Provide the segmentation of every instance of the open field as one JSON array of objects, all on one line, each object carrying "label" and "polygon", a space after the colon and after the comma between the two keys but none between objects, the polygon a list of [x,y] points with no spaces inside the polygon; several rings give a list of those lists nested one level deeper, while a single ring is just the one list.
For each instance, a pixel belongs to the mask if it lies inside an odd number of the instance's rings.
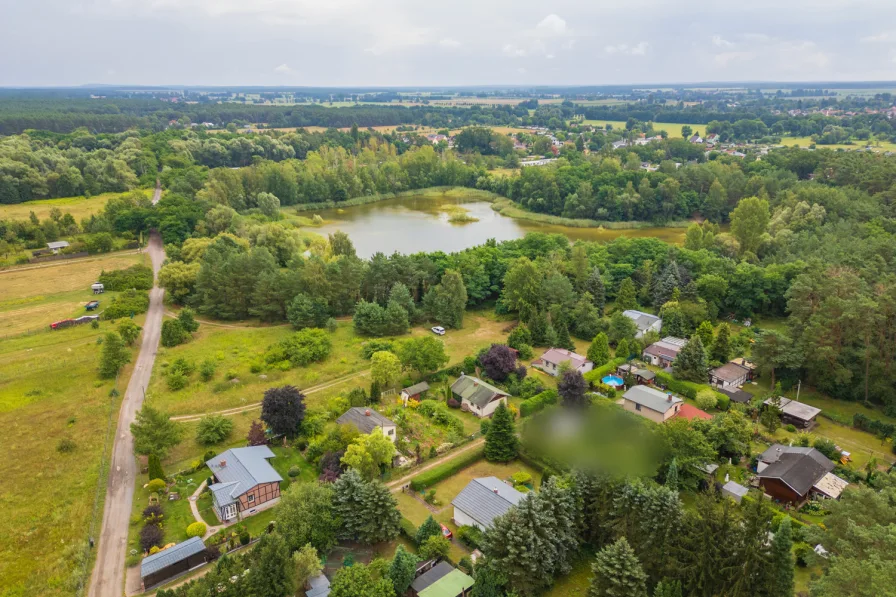
[{"label": "open field", "polygon": [[[282,326],[254,328],[201,326],[192,342],[173,348],[160,348],[147,398],[156,407],[175,415],[202,413],[250,405],[259,402],[265,389],[274,386],[288,384],[306,388],[367,370],[370,363],[361,357],[361,346],[368,340],[355,334],[350,320],[340,321],[332,337],[333,349],[327,361],[285,371],[267,370],[251,373],[252,365],[263,364],[263,354],[269,346],[286,338],[293,332],[290,326]],[[443,339],[452,364],[482,348],[507,337],[502,331],[508,323],[497,321],[489,312],[468,313],[463,330],[451,330]],[[195,372],[191,377],[191,384],[175,393],[168,389],[163,370],[175,359],[181,357],[198,365],[205,359],[212,359],[217,365],[216,374],[210,382],[201,382]],[[309,407],[322,407],[328,397],[346,392],[355,386],[368,386],[370,381],[362,377],[308,396]],[[413,328],[410,337],[430,334],[429,327]],[[234,377],[239,383],[229,383]]]},{"label": "open field", "polygon": [[[88,198],[83,196],[51,199],[36,200],[15,204],[0,204],[0,219],[24,220],[29,218],[30,212],[34,212],[36,216],[42,220],[48,217],[52,208],[58,208],[64,213],[69,213],[79,222],[84,218],[102,211],[106,203],[112,198],[119,196],[123,193],[105,193]],[[151,190],[142,190],[147,196],[151,195]]]},{"label": "open field", "polygon": [[[97,375],[100,347],[95,343],[98,337],[112,329],[112,323],[103,323],[98,330],[85,326],[48,333],[3,340],[0,344],[0,427],[3,431],[5,453],[0,465],[3,481],[0,498],[5,518],[0,528],[0,592],[5,597],[31,595],[54,596],[72,595],[81,577],[86,582],[89,569],[81,566],[87,536],[99,529],[99,515],[91,528],[95,496],[103,497],[105,472],[100,469],[109,422],[113,425],[121,398],[109,396],[115,381],[100,382]],[[59,452],[56,447],[63,438],[73,440],[74,448],[69,452]],[[130,373],[130,365],[122,372],[117,387],[122,393]],[[102,503],[96,513],[101,516]]]},{"label": "open field", "polygon": [[100,312],[117,293],[107,292],[99,296],[93,295],[90,286],[103,270],[121,269],[145,261],[145,254],[133,251],[93,256],[81,259],[59,261],[16,267],[0,271],[0,337],[13,335],[35,330],[47,330],[50,323],[73,316],[85,314],[84,305],[91,300],[100,300]]},{"label": "open field", "polygon": [[[683,126],[690,126],[694,132],[698,131],[705,135],[706,125],[700,124],[688,124],[656,122],[653,125],[654,131],[666,130],[671,138],[682,137],[681,130]],[[607,124],[611,124],[614,129],[625,129],[626,123],[622,121],[590,120],[585,120],[582,122],[595,126],[603,127]]]},{"label": "open field", "polygon": [[[870,145],[873,151],[896,151],[896,143],[888,142],[877,142],[861,141],[857,140],[852,144],[816,145],[816,149],[843,149],[851,151],[861,150]],[[781,144],[789,147],[795,145],[802,147],[808,147],[814,144],[812,137],[782,137]]]}]

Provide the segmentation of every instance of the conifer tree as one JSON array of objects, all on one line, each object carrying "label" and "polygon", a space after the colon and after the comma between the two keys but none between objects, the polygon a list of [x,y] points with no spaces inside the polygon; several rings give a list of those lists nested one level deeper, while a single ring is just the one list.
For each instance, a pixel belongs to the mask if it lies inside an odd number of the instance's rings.
[{"label": "conifer tree", "polygon": [[376,481],[365,482],[356,471],[350,470],[345,473],[333,484],[334,494],[334,513],[343,520],[342,537],[368,544],[391,540],[398,534],[401,516],[397,508],[397,503],[388,489],[383,484]]},{"label": "conifer tree", "polygon": [[587,355],[588,359],[592,361],[595,367],[599,367],[605,365],[610,359],[610,353],[608,339],[606,333],[600,331],[594,338],[588,350]]},{"label": "conifer tree", "polygon": [[556,332],[556,339],[555,346],[569,350],[575,350],[575,345],[571,339],[568,328],[565,322],[560,321],[555,328]]},{"label": "conifer tree", "polygon": [[605,285],[598,268],[594,268],[591,272],[586,280],[584,290],[591,295],[594,306],[602,313],[605,305],[606,295]]},{"label": "conifer tree", "polygon": [[627,339],[623,338],[617,344],[615,351],[615,356],[618,358],[624,358],[628,359],[630,356],[631,350]]},{"label": "conifer tree", "polygon": [[787,515],[780,523],[772,542],[771,564],[773,571],[771,582],[771,589],[769,593],[770,597],[791,597],[794,593],[794,560],[792,552],[792,543],[791,520]]},{"label": "conifer tree", "polygon": [[588,593],[588,597],[647,597],[646,581],[647,577],[643,570],[639,561],[626,539],[622,537],[613,544],[605,547],[598,553],[592,568],[594,574]]},{"label": "conifer tree", "polygon": [[166,479],[159,456],[154,453],[148,454],[148,477],[150,481],[156,479]]},{"label": "conifer tree", "polygon": [[724,363],[729,361],[731,351],[730,342],[730,329],[727,323],[722,323],[719,327],[715,340],[712,345],[710,359]]},{"label": "conifer tree", "polygon": [[703,321],[698,327],[695,333],[700,337],[704,347],[712,345],[714,337],[714,329],[710,321]]},{"label": "conifer tree", "polygon": [[683,380],[704,383],[707,381],[707,362],[706,355],[703,344],[699,336],[694,335],[681,350],[673,362],[673,373],[675,378]]},{"label": "conifer tree", "polygon": [[414,538],[415,542],[418,546],[423,544],[430,536],[437,536],[442,534],[441,527],[437,521],[430,515],[418,528]]},{"label": "conifer tree", "polygon": [[414,580],[414,576],[416,571],[417,557],[413,554],[405,550],[403,545],[399,544],[389,568],[388,575],[393,584],[396,595],[403,595]]},{"label": "conifer tree", "polygon": [[681,582],[676,580],[674,581],[662,581],[656,585],[653,597],[683,597]]},{"label": "conifer tree", "polygon": [[263,595],[267,597],[285,597],[293,595],[295,591],[295,567],[292,561],[291,553],[284,539],[277,532],[263,535],[252,552],[254,563],[249,569],[245,587],[247,595]]},{"label": "conifer tree", "polygon": [[679,476],[677,459],[673,458],[668,468],[665,484],[666,487],[677,492],[679,484]]},{"label": "conifer tree", "polygon": [[618,289],[615,303],[617,308],[621,310],[633,309],[637,307],[636,295],[636,291],[634,283],[631,278],[625,278],[620,284]]},{"label": "conifer tree", "polygon": [[512,414],[502,402],[494,412],[491,424],[486,435],[484,453],[487,460],[494,462],[509,462],[517,457],[519,448],[519,441],[516,435]]}]

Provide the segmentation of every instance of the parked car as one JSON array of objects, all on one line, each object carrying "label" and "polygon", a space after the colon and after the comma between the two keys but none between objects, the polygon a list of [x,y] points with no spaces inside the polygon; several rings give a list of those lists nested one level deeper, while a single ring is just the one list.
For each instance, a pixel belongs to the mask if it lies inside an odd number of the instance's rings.
[{"label": "parked car", "polygon": [[442,336],[440,335],[445,335],[446,331],[443,327],[440,326],[436,326],[432,328],[431,327],[431,331],[436,334]]},{"label": "parked car", "polygon": [[440,524],[440,525],[442,532],[443,537],[447,539],[452,539],[453,535],[452,531],[446,526],[444,524]]},{"label": "parked car", "polygon": [[99,301],[90,301],[85,305],[85,309],[88,311],[92,311],[97,309],[99,305]]}]

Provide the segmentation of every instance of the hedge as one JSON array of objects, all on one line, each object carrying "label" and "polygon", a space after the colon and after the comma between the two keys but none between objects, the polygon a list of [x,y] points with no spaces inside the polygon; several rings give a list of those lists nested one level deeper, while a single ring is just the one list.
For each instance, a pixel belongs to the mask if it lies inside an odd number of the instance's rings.
[{"label": "hedge", "polygon": [[854,413],[852,423],[855,428],[872,433],[881,438],[886,438],[893,437],[896,432],[896,425],[873,419],[861,413]]},{"label": "hedge", "polygon": [[717,399],[724,395],[714,390],[707,384],[703,384],[675,379],[672,375],[664,372],[657,372],[655,383],[663,385],[669,390],[690,399],[696,399],[697,392],[708,389],[712,390],[716,395]]},{"label": "hedge", "polygon": [[135,265],[125,269],[109,271],[103,271],[99,276],[98,281],[104,285],[106,291],[124,291],[129,289],[146,290],[150,290],[153,286],[154,277],[152,268],[144,265]]},{"label": "hedge", "polygon": [[520,405],[520,413],[521,417],[527,417],[541,410],[546,406],[557,402],[559,395],[557,389],[548,389],[524,401]]},{"label": "hedge", "polygon": [[400,522],[400,533],[403,535],[413,543],[415,540],[417,529],[413,523],[408,519],[402,516]]},{"label": "hedge", "polygon": [[626,358],[621,357],[613,359],[603,366],[596,368],[584,374],[584,379],[591,384],[595,384],[600,383],[603,377],[608,374],[616,371],[619,366],[627,362]]},{"label": "hedge", "polygon": [[422,473],[411,480],[410,485],[414,491],[420,491],[427,488],[456,473],[460,470],[474,463],[483,458],[484,448],[480,448],[472,450],[444,463]]}]

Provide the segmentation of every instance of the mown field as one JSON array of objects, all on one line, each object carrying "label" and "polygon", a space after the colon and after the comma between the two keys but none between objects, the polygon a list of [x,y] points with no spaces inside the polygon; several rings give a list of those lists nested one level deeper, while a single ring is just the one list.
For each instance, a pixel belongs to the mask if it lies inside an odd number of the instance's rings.
[{"label": "mown field", "polygon": [[[0,506],[4,514],[0,533],[0,593],[3,597],[48,596],[68,596],[74,594],[82,571],[89,575],[89,568],[83,567],[84,545],[89,534],[98,484],[103,489],[101,462],[110,416],[114,426],[121,398],[109,395],[115,386],[122,394],[130,374],[130,365],[123,370],[119,382],[98,380],[97,372],[100,350],[96,339],[113,328],[111,323],[103,323],[97,331],[88,326],[0,340],[0,427],[4,434],[4,456],[0,461]],[[66,452],[57,449],[62,438],[74,441],[73,451]],[[96,511],[102,515],[102,502]]]},{"label": "mown field", "polygon": [[[48,217],[52,209],[57,208],[64,213],[69,213],[79,222],[84,218],[102,211],[106,204],[111,198],[118,197],[122,193],[106,193],[89,197],[83,196],[51,199],[35,200],[17,204],[0,204],[0,219],[9,219],[22,220],[30,218],[30,213],[34,212],[36,216],[42,220]],[[148,196],[152,193],[148,190],[142,190]]]},{"label": "mown field", "polygon": [[[683,137],[681,130],[683,126],[690,126],[694,132],[700,132],[701,135],[705,135],[706,125],[700,124],[688,124],[656,122],[653,125],[654,131],[666,130],[670,138]],[[612,125],[614,129],[625,129],[626,123],[622,121],[590,120],[584,120],[583,123],[595,126],[603,127],[608,124]]]},{"label": "mown field", "polygon": [[99,313],[117,293],[107,292],[99,296],[93,295],[90,286],[104,270],[122,269],[138,263],[145,263],[146,255],[135,251],[127,251],[93,256],[81,259],[55,261],[42,264],[20,266],[0,271],[0,337],[10,336],[28,332],[42,332],[47,330],[50,323],[62,319],[85,314],[84,304],[95,299],[100,301]]},{"label": "mown field", "polygon": [[[852,151],[864,149],[867,146],[871,146],[873,151],[896,151],[896,143],[889,142],[863,141],[857,140],[852,144],[816,145],[816,149],[843,149]],[[783,137],[781,141],[782,145],[790,147],[796,145],[803,147],[808,147],[815,144],[811,137]]]}]

